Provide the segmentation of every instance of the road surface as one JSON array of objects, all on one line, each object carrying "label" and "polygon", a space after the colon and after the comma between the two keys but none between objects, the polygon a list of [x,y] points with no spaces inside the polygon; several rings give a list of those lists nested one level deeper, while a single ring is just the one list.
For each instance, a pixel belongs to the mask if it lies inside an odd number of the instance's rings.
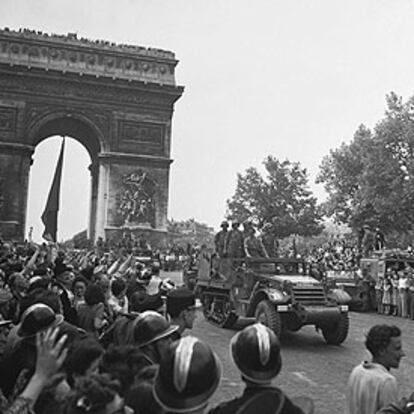
[{"label": "road surface", "polygon": [[[346,341],[340,346],[332,346],[325,343],[321,334],[315,331],[314,327],[306,327],[297,332],[282,339],[282,354],[283,366],[281,372],[274,382],[278,386],[289,396],[307,396],[312,397],[315,403],[315,413],[324,414],[341,413],[345,412],[345,390],[348,377],[353,367],[361,361],[369,358],[369,354],[366,350],[364,344],[364,336],[371,326],[384,323],[398,325],[402,331],[403,347],[406,353],[406,357],[402,359],[399,370],[392,370],[399,384],[401,396],[410,394],[414,389],[412,382],[414,375],[414,321],[390,316],[378,315],[374,313],[352,313],[350,315],[350,330]],[[236,331],[220,328],[206,321],[199,310],[192,334],[209,343],[215,351],[219,355],[223,365],[223,376],[220,387],[211,400],[212,405],[239,395],[242,391],[242,384],[239,372],[232,362],[229,353],[229,341]],[[172,272],[164,275],[180,283],[181,273]],[[240,329],[253,321],[249,319],[242,319],[238,323],[236,328]]]}]

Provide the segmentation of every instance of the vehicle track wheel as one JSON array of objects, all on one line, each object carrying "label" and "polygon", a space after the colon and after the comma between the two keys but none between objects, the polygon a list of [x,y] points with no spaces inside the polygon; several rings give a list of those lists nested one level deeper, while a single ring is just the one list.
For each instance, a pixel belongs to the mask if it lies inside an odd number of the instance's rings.
[{"label": "vehicle track wheel", "polygon": [[279,338],[281,337],[282,328],[282,324],[281,319],[279,314],[276,310],[274,305],[268,300],[262,300],[257,306],[255,312],[255,317],[256,321],[261,323],[272,329]]},{"label": "vehicle track wheel", "polygon": [[326,342],[332,345],[339,345],[344,342],[347,336],[349,328],[349,317],[347,313],[342,313],[339,320],[335,325],[327,327],[322,328],[322,333]]}]

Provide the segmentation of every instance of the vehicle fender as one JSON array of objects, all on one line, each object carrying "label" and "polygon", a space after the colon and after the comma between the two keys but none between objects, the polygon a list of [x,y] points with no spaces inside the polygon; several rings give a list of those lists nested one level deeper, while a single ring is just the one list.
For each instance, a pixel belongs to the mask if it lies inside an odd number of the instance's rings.
[{"label": "vehicle fender", "polygon": [[255,298],[257,298],[256,302],[267,299],[268,300],[274,304],[284,304],[288,301],[289,297],[285,295],[279,290],[275,288],[267,288],[265,289],[261,289],[255,292]]},{"label": "vehicle fender", "polygon": [[338,289],[332,289],[330,293],[328,294],[329,298],[335,301],[339,304],[345,304],[349,303],[352,299],[351,297],[345,290],[337,288]]}]

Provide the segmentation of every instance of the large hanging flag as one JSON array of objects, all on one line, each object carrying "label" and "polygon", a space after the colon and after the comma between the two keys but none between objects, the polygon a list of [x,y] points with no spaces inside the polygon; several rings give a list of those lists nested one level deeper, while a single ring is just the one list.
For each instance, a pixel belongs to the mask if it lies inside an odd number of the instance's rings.
[{"label": "large hanging flag", "polygon": [[65,138],[63,138],[60,153],[55,172],[51,188],[48,197],[46,206],[44,211],[41,217],[43,223],[45,227],[42,237],[46,240],[52,242],[56,242],[58,214],[59,207],[60,189],[62,171],[64,150],[65,142]]}]

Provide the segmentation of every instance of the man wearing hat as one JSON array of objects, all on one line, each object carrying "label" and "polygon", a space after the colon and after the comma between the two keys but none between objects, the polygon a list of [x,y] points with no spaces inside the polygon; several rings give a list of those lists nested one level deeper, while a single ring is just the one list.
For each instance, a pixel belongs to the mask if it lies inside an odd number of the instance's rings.
[{"label": "man wearing hat", "polygon": [[139,347],[142,353],[142,359],[139,369],[159,363],[162,357],[172,342],[172,338],[171,335],[178,330],[178,325],[172,325],[160,314],[154,311],[145,311],[136,318],[134,322],[133,334],[134,340],[134,345]]},{"label": "man wearing hat", "polygon": [[56,275],[56,281],[53,283],[52,290],[58,294],[60,298],[62,304],[63,310],[63,314],[66,321],[74,325],[78,325],[78,315],[73,303],[74,301],[74,295],[71,289],[74,278],[75,280],[75,275],[72,268],[66,267],[64,271]]},{"label": "man wearing hat", "polygon": [[[231,355],[234,363],[240,371],[242,378],[246,385],[242,396],[227,402],[223,403],[208,413],[213,414],[228,414],[238,412],[253,399],[257,400],[256,412],[260,412],[261,408],[261,404],[265,405],[269,392],[273,397],[274,412],[280,414],[303,414],[303,411],[298,407],[278,388],[272,386],[272,380],[276,378],[280,371],[282,366],[282,362],[280,352],[280,344],[278,339],[274,332],[260,322],[245,328],[233,337],[230,344]],[[259,396],[263,392],[263,402]]]},{"label": "man wearing hat", "polygon": [[208,402],[218,387],[220,380],[222,371],[220,362],[217,356],[207,344],[192,336],[187,336],[177,341],[175,341],[169,346],[161,359],[159,369],[156,376],[153,391],[155,399],[166,413],[182,413],[201,414],[206,413]]},{"label": "man wearing hat", "polygon": [[167,313],[170,317],[170,323],[179,327],[172,335],[173,340],[180,339],[185,329],[192,329],[196,318],[195,297],[193,292],[186,288],[178,288],[168,292],[167,296],[166,307]]},{"label": "man wearing hat", "polygon": [[215,236],[214,240],[216,253],[217,253],[219,257],[225,257],[225,245],[228,232],[228,226],[229,226],[227,221],[223,221],[221,224],[221,230]]}]

